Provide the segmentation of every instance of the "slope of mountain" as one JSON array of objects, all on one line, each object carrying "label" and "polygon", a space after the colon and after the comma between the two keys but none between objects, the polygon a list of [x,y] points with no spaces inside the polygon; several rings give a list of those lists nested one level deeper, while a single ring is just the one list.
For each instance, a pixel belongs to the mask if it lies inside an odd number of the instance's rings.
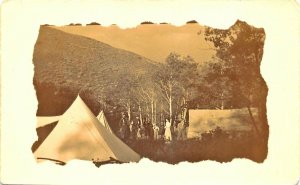
[{"label": "slope of mountain", "polygon": [[[78,92],[87,91],[97,96],[102,94],[105,87],[113,86],[127,76],[144,77],[140,80],[148,80],[156,68],[155,62],[133,53],[124,50],[118,49],[104,43],[88,38],[71,34],[46,26],[41,26],[38,38],[34,48],[33,62],[35,67],[34,82],[39,103],[39,107],[37,113],[39,115],[58,115],[63,113],[72,102]],[[95,103],[96,97],[94,101],[90,101]],[[94,110],[95,114],[98,111]]]},{"label": "slope of mountain", "polygon": [[197,62],[208,61],[214,53],[204,38],[204,27],[198,24],[187,24],[179,27],[168,24],[143,24],[134,28],[122,29],[115,25],[107,27],[98,25],[86,26],[72,26],[52,27],[65,32],[88,37],[109,44],[114,47],[124,49],[146,57],[155,61],[163,62],[170,52],[175,52],[184,56],[189,55]]}]

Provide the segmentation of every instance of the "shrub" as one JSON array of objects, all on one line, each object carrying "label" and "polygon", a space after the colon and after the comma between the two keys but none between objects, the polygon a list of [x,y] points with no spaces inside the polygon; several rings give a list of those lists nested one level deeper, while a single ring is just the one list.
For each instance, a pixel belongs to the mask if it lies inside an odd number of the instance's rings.
[{"label": "shrub", "polygon": [[141,23],[141,25],[146,24],[154,24],[154,23],[149,21],[145,21]]},{"label": "shrub", "polygon": [[88,24],[86,25],[102,25],[100,23],[96,22],[92,22]]},{"label": "shrub", "polygon": [[199,23],[195,20],[191,20],[191,21],[186,22],[186,24],[192,24]]}]

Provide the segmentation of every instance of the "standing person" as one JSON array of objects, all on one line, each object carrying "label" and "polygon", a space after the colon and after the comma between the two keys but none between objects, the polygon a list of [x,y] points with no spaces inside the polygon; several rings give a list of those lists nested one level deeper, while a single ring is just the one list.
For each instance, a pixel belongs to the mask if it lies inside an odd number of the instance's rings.
[{"label": "standing person", "polygon": [[143,120],[144,134],[144,138],[147,139],[148,139],[148,127],[147,120],[144,116]]},{"label": "standing person", "polygon": [[173,123],[172,128],[171,126],[171,131],[173,138],[173,139],[177,138],[179,130],[178,129],[178,125],[180,122],[181,121],[177,118],[176,118]]},{"label": "standing person", "polygon": [[171,126],[171,124],[169,120],[167,119],[166,118],[165,132],[165,139],[168,141],[172,141]]},{"label": "standing person", "polygon": [[165,125],[163,121],[162,120],[159,126],[159,136],[160,138],[164,138],[165,130]]},{"label": "standing person", "polygon": [[149,135],[150,139],[152,139],[153,141],[154,135],[154,129],[153,131],[154,124],[151,123],[153,122],[150,122],[149,127]]},{"label": "standing person", "polygon": [[126,117],[124,113],[122,111],[121,121],[120,119],[119,125],[120,131],[119,129],[121,139],[125,140],[126,139],[128,138],[130,130],[129,132],[129,125],[128,125]]},{"label": "standing person", "polygon": [[145,135],[147,139],[150,139],[151,137],[152,124],[150,120],[148,119],[145,124]]},{"label": "standing person", "polygon": [[129,129],[130,133],[129,139],[134,139],[133,136],[134,138],[133,133],[133,120],[132,120],[129,125]]},{"label": "standing person", "polygon": [[141,129],[142,128],[138,127],[137,134],[137,139],[141,139],[142,138]]},{"label": "standing person", "polygon": [[144,124],[140,124],[140,128],[138,129],[140,129],[140,133],[141,139],[144,139],[145,137],[145,129]]},{"label": "standing person", "polygon": [[189,125],[189,113],[187,104],[185,103],[182,110],[182,118],[184,121],[185,128],[186,127],[190,126]]},{"label": "standing person", "polygon": [[153,131],[154,135],[153,133],[154,137],[154,140],[158,140],[159,136],[159,128],[155,123],[153,126]]},{"label": "standing person", "polygon": [[136,139],[138,130],[140,123],[139,117],[136,117],[132,122],[132,128],[131,133],[132,139]]},{"label": "standing person", "polygon": [[184,140],[185,138],[185,127],[184,120],[181,120],[179,124],[177,125],[178,129],[177,141],[178,140]]}]

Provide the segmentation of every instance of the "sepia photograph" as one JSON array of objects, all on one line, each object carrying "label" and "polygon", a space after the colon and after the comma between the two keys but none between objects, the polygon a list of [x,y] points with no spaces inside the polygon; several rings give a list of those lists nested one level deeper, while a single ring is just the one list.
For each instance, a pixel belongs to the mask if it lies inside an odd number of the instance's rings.
[{"label": "sepia photograph", "polygon": [[299,184],[300,172],[300,74],[300,5],[294,0],[257,1],[243,0],[216,1],[200,0],[115,0],[111,1],[101,0],[4,0],[0,7],[0,85],[0,184],[96,184],[112,185],[117,184],[132,185],[137,184],[206,185],[288,185]]},{"label": "sepia photograph", "polygon": [[118,25],[102,26],[100,22],[92,22],[86,25],[74,23],[64,26],[57,26],[46,24],[40,26],[38,37],[35,44],[33,56],[34,72],[33,82],[38,102],[36,131],[39,139],[32,145],[32,151],[37,161],[41,162],[46,160],[63,165],[70,160],[75,159],[92,161],[96,166],[109,163],[137,162],[142,158],[174,164],[184,161],[195,162],[206,160],[212,160],[220,162],[228,162],[235,158],[246,158],[259,163],[266,159],[268,152],[268,125],[266,113],[266,100],[268,88],[260,72],[260,65],[263,55],[264,41],[266,36],[263,28],[257,28],[239,19],[231,27],[223,30],[201,25],[194,19],[179,27],[166,22],[156,23],[145,21],[132,28],[122,29]]}]

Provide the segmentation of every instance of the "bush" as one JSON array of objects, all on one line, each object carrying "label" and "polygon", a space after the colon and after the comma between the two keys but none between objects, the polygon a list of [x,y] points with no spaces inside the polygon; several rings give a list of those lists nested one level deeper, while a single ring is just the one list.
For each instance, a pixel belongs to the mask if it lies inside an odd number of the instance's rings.
[{"label": "bush", "polygon": [[154,23],[149,21],[145,21],[141,23],[141,25],[146,24],[154,24]]},{"label": "bush", "polygon": [[186,22],[186,24],[192,24],[199,23],[197,21],[193,20]]},{"label": "bush", "polygon": [[88,24],[86,25],[101,25],[101,24],[96,22],[92,22]]},{"label": "bush", "polygon": [[75,23],[77,24],[71,23],[70,22],[69,26],[83,26],[79,23]]}]

